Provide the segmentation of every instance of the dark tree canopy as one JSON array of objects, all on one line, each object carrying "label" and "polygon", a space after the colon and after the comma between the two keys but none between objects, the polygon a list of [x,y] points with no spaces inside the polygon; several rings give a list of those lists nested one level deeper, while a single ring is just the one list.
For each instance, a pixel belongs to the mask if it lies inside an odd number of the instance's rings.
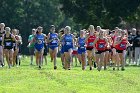
[{"label": "dark tree canopy", "polygon": [[62,9],[67,16],[72,17],[74,18],[75,22],[80,23],[84,26],[91,24],[96,25],[94,26],[100,25],[104,27],[107,27],[112,28],[116,26],[119,26],[119,24],[122,20],[127,21],[128,17],[135,14],[137,10],[139,5],[140,5],[140,0],[60,0],[63,5],[63,7]]}]

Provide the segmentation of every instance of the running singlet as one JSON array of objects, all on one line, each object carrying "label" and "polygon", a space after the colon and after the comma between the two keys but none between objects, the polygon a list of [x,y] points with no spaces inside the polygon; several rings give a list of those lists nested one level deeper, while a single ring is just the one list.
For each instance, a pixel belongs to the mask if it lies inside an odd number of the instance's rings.
[{"label": "running singlet", "polygon": [[6,33],[4,36],[4,49],[12,49],[13,47],[13,40],[10,33],[9,37],[6,37]]},{"label": "running singlet", "polygon": [[0,32],[0,47],[2,44],[2,40],[3,32]]},{"label": "running singlet", "polygon": [[35,44],[35,48],[39,51],[44,48],[44,37],[45,39],[44,34],[38,34],[36,35],[35,36],[35,40],[36,40]]},{"label": "running singlet", "polygon": [[81,45],[77,48],[84,49],[85,49],[85,38],[80,38],[79,36],[78,44]]},{"label": "running singlet", "polygon": [[51,46],[58,46],[58,35],[55,33],[50,33],[50,37],[49,40],[53,40],[49,43],[50,45]]},{"label": "running singlet", "polygon": [[[16,42],[14,40],[13,42],[13,46],[15,49],[16,45]],[[15,39],[18,40],[19,40],[19,38],[16,34]],[[17,45],[19,45],[18,43]]]},{"label": "running singlet", "polygon": [[116,37],[117,36],[110,37],[112,38],[112,46],[110,47],[114,48],[114,44]]},{"label": "running singlet", "polygon": [[126,38],[123,38],[121,42],[119,43],[121,44],[118,44],[114,47],[118,50],[125,50],[127,47],[127,42]]},{"label": "running singlet", "polygon": [[72,49],[73,45],[73,38],[71,34],[67,34],[69,35],[64,35],[64,48],[66,46],[67,47],[71,47]]},{"label": "running singlet", "polygon": [[94,35],[92,36],[91,36],[88,38],[87,45],[88,48],[93,48],[94,42],[94,41],[96,38],[96,36]]},{"label": "running singlet", "polygon": [[100,51],[104,51],[106,48],[106,43],[105,39],[99,39],[96,44],[96,49]]}]

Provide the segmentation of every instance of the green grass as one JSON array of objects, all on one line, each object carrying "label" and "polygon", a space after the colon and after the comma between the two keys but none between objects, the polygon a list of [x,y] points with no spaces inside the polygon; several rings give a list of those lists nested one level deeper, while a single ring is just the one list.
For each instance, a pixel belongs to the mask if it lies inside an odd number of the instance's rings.
[{"label": "green grass", "polygon": [[106,71],[104,71],[98,72],[95,68],[93,71],[89,71],[89,67],[84,71],[81,70],[81,67],[72,67],[71,71],[66,71],[62,69],[61,62],[59,58],[58,61],[58,68],[57,70],[53,70],[53,63],[49,62],[50,60],[49,58],[48,61],[48,66],[44,65],[40,71],[36,66],[29,66],[29,58],[22,58],[22,60],[21,67],[15,67],[10,69],[6,68],[8,67],[0,68],[0,93],[140,93],[140,67],[131,67],[133,66],[126,67],[126,71],[112,71],[112,68],[110,68]]}]

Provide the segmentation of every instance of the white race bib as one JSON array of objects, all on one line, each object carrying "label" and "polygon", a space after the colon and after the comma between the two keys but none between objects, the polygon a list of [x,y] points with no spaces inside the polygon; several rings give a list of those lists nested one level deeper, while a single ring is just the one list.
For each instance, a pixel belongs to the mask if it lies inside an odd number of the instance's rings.
[{"label": "white race bib", "polygon": [[93,46],[94,44],[92,41],[90,44],[89,42],[89,46]]},{"label": "white race bib", "polygon": [[6,46],[11,46],[11,42],[6,42]]}]

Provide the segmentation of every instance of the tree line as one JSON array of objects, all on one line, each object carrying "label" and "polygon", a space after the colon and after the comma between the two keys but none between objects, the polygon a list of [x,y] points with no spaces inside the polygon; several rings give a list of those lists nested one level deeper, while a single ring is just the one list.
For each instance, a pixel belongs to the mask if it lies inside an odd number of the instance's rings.
[{"label": "tree line", "polygon": [[42,26],[46,35],[49,31],[49,26],[53,24],[57,27],[57,31],[58,30],[62,27],[68,25],[72,26],[73,30],[73,31],[77,31],[80,29],[85,28],[89,25],[92,24],[96,26],[99,25],[105,28],[113,28],[116,26],[122,26],[139,27],[140,15],[140,0],[0,0],[0,22],[2,22],[13,29],[16,28],[20,30],[20,33],[23,38],[22,52],[23,54],[27,54],[28,52],[26,48],[27,44],[28,44],[27,40],[32,28],[36,28],[38,26]]}]

